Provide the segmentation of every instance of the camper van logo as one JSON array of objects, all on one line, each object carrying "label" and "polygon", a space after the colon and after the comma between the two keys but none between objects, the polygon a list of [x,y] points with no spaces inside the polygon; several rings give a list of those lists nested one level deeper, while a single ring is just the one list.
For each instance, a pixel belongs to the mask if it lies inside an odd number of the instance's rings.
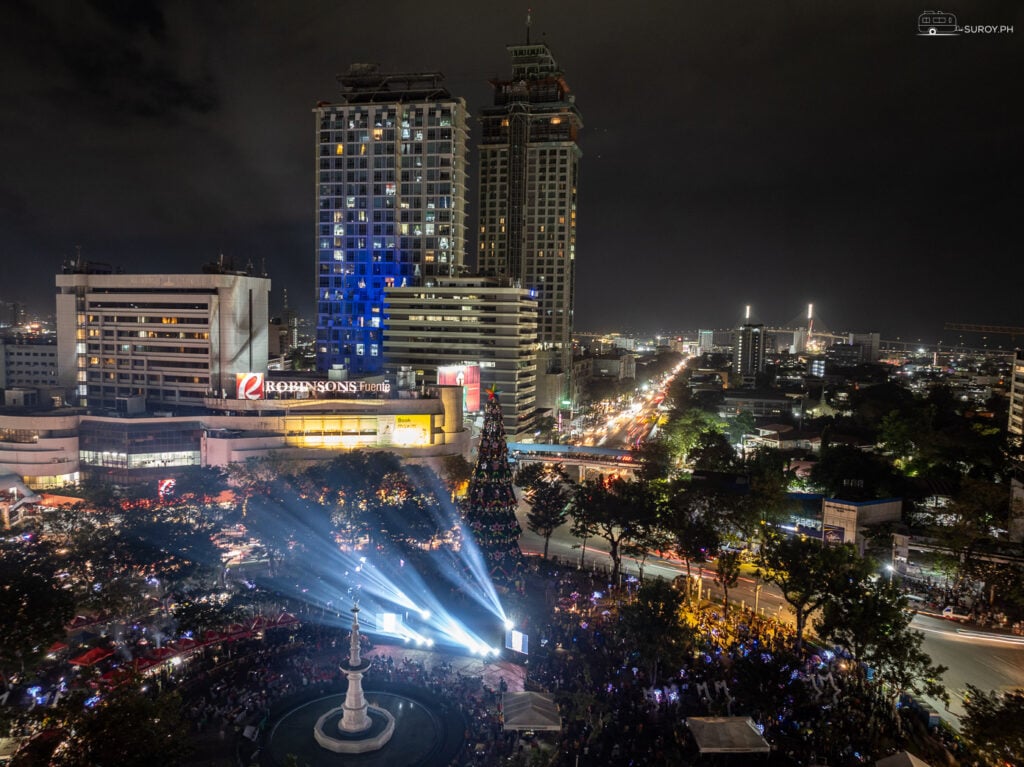
[{"label": "camper van logo", "polygon": [[955,14],[939,11],[926,11],[921,12],[918,18],[918,34],[930,36],[940,35],[945,36],[957,35],[959,31]]},{"label": "camper van logo", "polygon": [[263,373],[240,373],[236,374],[236,398],[244,400],[260,400],[264,398],[264,384]]},{"label": "camper van logo", "polygon": [[955,14],[938,10],[934,11],[926,10],[918,15],[918,36],[948,36],[971,35],[1000,35],[1013,34],[1014,30],[1013,25],[979,24],[981,25],[961,24]]}]

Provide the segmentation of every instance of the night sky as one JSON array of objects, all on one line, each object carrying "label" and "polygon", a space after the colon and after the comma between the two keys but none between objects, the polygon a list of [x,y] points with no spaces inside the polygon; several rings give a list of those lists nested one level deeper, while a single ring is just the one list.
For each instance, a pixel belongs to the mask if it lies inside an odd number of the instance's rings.
[{"label": "night sky", "polygon": [[[786,325],[813,300],[820,322],[835,330],[881,330],[884,336],[938,338],[946,321],[1024,326],[1024,253],[1021,248],[1024,9],[1017,2],[943,4],[965,25],[1015,25],[1015,34],[917,37],[918,1],[834,3],[536,0],[532,15],[532,41],[546,41],[564,71],[583,115],[576,300],[576,330],[670,330],[733,325],[749,302],[760,322]],[[283,287],[291,304],[311,317],[314,288],[314,104],[337,99],[336,76],[354,62],[376,62],[386,71],[442,71],[451,92],[465,97],[472,115],[491,100],[489,78],[511,74],[505,44],[525,42],[526,4],[488,0],[283,2],[46,2],[7,0],[0,11],[0,152],[0,297],[52,313],[53,276],[78,245],[87,259],[115,264],[130,272],[196,271],[222,253],[240,265],[265,262],[274,285],[272,307],[280,307]]]}]

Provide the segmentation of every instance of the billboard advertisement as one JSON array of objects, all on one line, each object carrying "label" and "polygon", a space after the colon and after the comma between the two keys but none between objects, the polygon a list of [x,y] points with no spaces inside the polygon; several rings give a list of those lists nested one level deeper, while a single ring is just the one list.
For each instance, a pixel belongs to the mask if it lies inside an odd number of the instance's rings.
[{"label": "billboard advertisement", "polygon": [[832,525],[823,525],[823,541],[827,544],[843,544],[845,541],[845,532],[844,528]]},{"label": "billboard advertisement", "polygon": [[479,412],[481,408],[480,364],[468,364],[445,366],[439,366],[437,372],[437,385],[458,385],[463,387],[464,396],[463,403],[465,413]]}]

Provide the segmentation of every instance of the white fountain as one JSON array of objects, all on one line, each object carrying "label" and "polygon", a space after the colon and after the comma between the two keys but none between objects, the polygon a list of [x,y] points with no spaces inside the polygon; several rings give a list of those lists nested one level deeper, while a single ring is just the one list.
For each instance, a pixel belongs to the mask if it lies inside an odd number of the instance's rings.
[{"label": "white fountain", "polygon": [[[367,703],[362,690],[362,677],[371,664],[361,659],[360,650],[360,637],[358,617],[359,608],[357,603],[352,609],[353,617],[349,662],[341,667],[348,679],[348,687],[343,705],[329,710],[318,719],[314,727],[314,737],[320,746],[336,753],[358,754],[380,749],[391,739],[395,728],[395,717],[387,710]],[[325,730],[326,721],[336,718],[340,711],[341,717],[337,725],[339,735],[330,735]]]}]

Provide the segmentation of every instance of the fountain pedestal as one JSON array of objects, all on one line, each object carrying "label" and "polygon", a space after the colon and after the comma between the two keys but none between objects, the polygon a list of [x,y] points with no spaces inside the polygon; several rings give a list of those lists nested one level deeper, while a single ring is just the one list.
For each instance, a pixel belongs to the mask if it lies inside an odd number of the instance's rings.
[{"label": "fountain pedestal", "polygon": [[[349,661],[341,667],[348,679],[348,687],[343,705],[329,710],[318,719],[314,727],[314,738],[320,746],[336,753],[363,753],[380,749],[392,738],[395,726],[394,716],[385,709],[367,704],[362,689],[362,677],[371,664],[361,659],[358,616],[359,610],[358,605],[352,608],[353,616]],[[326,731],[327,722],[338,716],[340,711],[341,718],[337,725],[338,735],[330,734]]]}]

